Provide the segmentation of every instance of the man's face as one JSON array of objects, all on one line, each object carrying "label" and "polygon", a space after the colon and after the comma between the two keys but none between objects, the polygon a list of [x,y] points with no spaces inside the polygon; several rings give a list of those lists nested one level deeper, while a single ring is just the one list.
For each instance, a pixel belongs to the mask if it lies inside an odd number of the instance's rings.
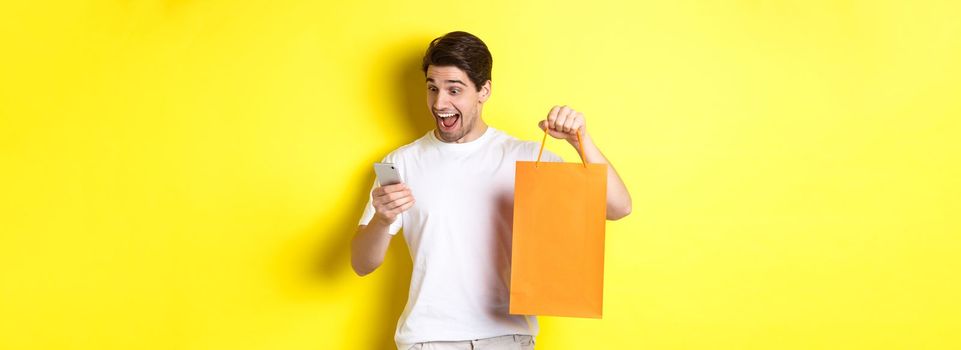
[{"label": "man's face", "polygon": [[486,81],[479,92],[465,72],[454,66],[438,66],[430,65],[426,73],[426,82],[428,91],[427,98],[428,105],[435,119],[440,139],[446,142],[457,142],[463,139],[476,125],[481,113],[483,103],[488,99],[490,92],[490,81]]}]

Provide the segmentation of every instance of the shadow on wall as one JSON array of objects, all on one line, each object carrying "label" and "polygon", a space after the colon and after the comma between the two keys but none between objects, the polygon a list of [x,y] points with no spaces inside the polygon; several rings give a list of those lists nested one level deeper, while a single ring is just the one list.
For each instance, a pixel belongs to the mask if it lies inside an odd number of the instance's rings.
[{"label": "shadow on wall", "polygon": [[424,37],[419,40],[412,41],[401,50],[395,50],[391,52],[402,52],[396,59],[397,64],[393,70],[395,86],[393,93],[395,108],[405,117],[398,124],[406,125],[409,140],[412,141],[424,135],[435,128],[435,121],[429,110],[427,103],[427,91],[425,79],[421,66],[424,53],[432,38]]},{"label": "shadow on wall", "polygon": [[[363,288],[374,288],[380,291],[369,310],[374,310],[371,314],[356,317],[365,321],[364,332],[369,338],[359,343],[369,344],[372,350],[395,349],[394,335],[397,322],[406,304],[412,265],[411,259],[402,234],[398,234],[392,241],[382,266],[370,275],[362,278],[355,275],[350,266],[350,244],[369,196],[370,186],[375,180],[371,164],[381,160],[389,151],[415,140],[434,128],[434,122],[426,104],[426,87],[420,67],[423,53],[431,38],[422,38],[418,41],[408,41],[399,49],[390,50],[381,61],[394,63],[389,76],[377,80],[388,84],[375,83],[371,96],[389,96],[394,109],[397,113],[397,120],[389,121],[404,144],[393,145],[382,154],[372,154],[356,163],[352,173],[364,179],[359,187],[346,189],[338,195],[331,196],[339,205],[349,208],[347,216],[320,220],[319,226],[311,229],[283,253],[307,258],[294,263],[295,266],[302,263],[305,270],[295,271],[296,276],[286,282],[295,284],[285,289],[304,298],[316,298],[316,289],[330,290],[341,288],[350,279],[361,279],[361,285],[368,282]],[[384,285],[372,286],[368,284],[374,280],[384,281]]]}]

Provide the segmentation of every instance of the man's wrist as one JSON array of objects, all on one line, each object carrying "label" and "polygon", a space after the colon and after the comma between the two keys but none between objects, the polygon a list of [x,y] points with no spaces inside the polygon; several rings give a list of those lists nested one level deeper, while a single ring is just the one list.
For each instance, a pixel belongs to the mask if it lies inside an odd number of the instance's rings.
[{"label": "man's wrist", "polygon": [[379,214],[375,214],[371,220],[371,224],[379,225],[382,226],[387,227],[391,224],[387,218]]}]

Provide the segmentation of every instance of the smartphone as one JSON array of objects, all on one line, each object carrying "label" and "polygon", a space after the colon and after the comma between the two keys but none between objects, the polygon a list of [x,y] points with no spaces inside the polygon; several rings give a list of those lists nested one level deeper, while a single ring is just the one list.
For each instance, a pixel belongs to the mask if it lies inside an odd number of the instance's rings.
[{"label": "smartphone", "polygon": [[374,168],[377,178],[377,180],[381,186],[385,186],[400,183],[402,182],[400,176],[399,172],[396,167],[393,163],[375,163]]}]

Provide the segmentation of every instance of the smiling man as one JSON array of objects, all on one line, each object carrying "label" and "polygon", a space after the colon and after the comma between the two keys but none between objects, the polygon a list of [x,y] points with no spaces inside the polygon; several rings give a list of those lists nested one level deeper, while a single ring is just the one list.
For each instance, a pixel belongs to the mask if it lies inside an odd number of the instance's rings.
[{"label": "smiling man", "polygon": [[[519,140],[486,124],[482,116],[483,104],[490,98],[492,58],[487,46],[476,36],[463,32],[452,32],[431,41],[423,60],[428,105],[437,127],[415,141],[389,153],[383,161],[396,164],[404,183],[374,187],[352,243],[351,264],[359,276],[369,274],[382,264],[389,242],[402,229],[414,263],[407,304],[397,325],[395,340],[399,349],[533,349],[538,326],[535,316],[508,314],[515,161],[535,160],[541,143]],[[608,164],[607,219],[617,220],[631,213],[631,199],[623,182],[588,134],[584,115],[566,106],[554,106],[538,126],[552,137],[565,140],[577,150],[577,131],[582,135],[584,158],[589,163]],[[560,162],[561,158],[545,149],[543,160]]]}]

